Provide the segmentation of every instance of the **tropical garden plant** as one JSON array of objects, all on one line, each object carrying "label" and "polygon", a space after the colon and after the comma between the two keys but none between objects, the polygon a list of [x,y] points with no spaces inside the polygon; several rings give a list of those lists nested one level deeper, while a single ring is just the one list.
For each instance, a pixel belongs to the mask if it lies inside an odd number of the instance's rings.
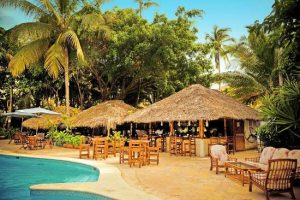
[{"label": "tropical garden plant", "polygon": [[266,122],[263,126],[258,129],[258,133],[262,141],[267,145],[292,148],[295,146],[299,147],[300,135],[300,83],[293,81],[289,81],[281,87],[275,89],[273,93],[264,97],[262,101],[262,105],[260,109],[264,120]]}]

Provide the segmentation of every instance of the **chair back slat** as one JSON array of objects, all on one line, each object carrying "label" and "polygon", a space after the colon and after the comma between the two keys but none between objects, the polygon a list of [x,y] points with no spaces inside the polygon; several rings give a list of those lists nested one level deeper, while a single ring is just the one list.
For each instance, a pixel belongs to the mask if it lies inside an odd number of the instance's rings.
[{"label": "chair back slat", "polygon": [[275,190],[281,189],[283,190],[291,187],[291,179],[294,179],[295,171],[296,173],[297,160],[295,159],[272,159],[274,160],[269,160],[268,170],[267,174],[266,183],[266,188],[269,189],[277,189]]}]

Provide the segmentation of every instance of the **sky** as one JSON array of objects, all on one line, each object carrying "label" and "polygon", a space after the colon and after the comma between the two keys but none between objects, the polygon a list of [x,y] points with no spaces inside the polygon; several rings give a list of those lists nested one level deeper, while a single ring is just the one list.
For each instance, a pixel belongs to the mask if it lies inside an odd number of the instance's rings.
[{"label": "sky", "polygon": [[[203,18],[194,18],[195,25],[199,30],[198,37],[199,41],[205,41],[205,34],[211,32],[214,25],[218,25],[220,27],[227,27],[231,28],[231,36],[238,39],[242,36],[247,35],[247,31],[246,26],[252,24],[257,20],[262,21],[266,16],[270,14],[274,0],[153,0],[160,5],[157,7],[153,7],[143,12],[143,17],[144,17],[151,22],[155,13],[165,14],[170,18],[175,18],[175,13],[178,6],[183,6],[187,9],[202,9],[204,12]],[[6,8],[0,8],[0,26],[6,29],[9,29],[20,23],[34,21],[33,16],[27,16],[21,11],[17,9],[4,7]],[[103,10],[111,9],[116,6],[122,8],[131,8],[138,9],[138,4],[133,0],[112,0],[111,2],[103,5]]]}]

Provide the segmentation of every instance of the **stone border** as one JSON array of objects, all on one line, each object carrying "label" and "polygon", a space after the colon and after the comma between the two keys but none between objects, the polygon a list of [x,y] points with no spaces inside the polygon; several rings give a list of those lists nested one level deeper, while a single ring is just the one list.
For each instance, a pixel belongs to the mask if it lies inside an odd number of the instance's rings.
[{"label": "stone border", "polygon": [[139,199],[155,200],[160,199],[153,195],[148,194],[140,190],[134,188],[128,185],[124,180],[121,175],[119,169],[113,166],[102,162],[90,160],[84,160],[72,158],[60,157],[56,157],[35,155],[17,154],[16,153],[0,151],[0,155],[6,155],[27,157],[34,158],[41,158],[59,160],[66,161],[88,165],[97,168],[100,172],[100,176],[96,182],[65,183],[45,184],[32,185],[30,188],[32,190],[61,190],[72,191],[85,192],[95,194],[114,199],[123,199],[134,200],[134,199],[141,200]]}]

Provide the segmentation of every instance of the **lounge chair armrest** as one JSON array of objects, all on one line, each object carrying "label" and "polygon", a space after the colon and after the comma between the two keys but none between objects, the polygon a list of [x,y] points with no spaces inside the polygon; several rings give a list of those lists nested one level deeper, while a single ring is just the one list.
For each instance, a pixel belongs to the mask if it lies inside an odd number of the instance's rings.
[{"label": "lounge chair armrest", "polygon": [[267,172],[262,170],[249,170],[248,172],[251,180],[255,179],[258,180],[262,180],[266,178],[267,174]]},{"label": "lounge chair armrest", "polygon": [[258,164],[260,157],[253,157],[251,158],[245,158],[245,161],[257,162]]}]

